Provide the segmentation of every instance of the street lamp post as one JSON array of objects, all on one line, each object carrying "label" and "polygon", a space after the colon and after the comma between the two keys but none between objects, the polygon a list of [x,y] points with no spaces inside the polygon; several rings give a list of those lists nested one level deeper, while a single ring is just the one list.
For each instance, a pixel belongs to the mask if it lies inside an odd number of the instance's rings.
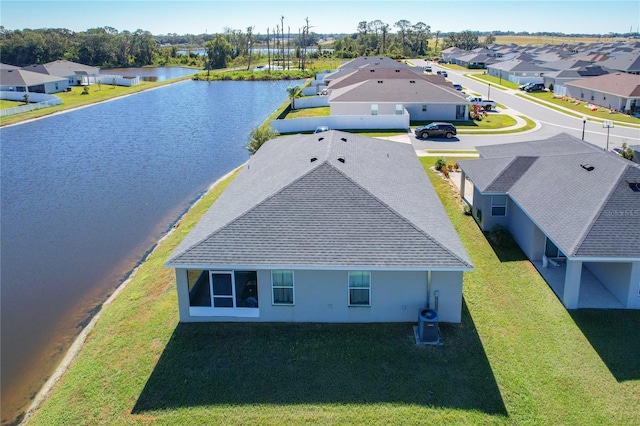
[{"label": "street lamp post", "polygon": [[490,91],[491,85],[492,84],[488,83],[488,100],[490,100]]},{"label": "street lamp post", "polygon": [[584,140],[585,133],[586,121],[587,123],[587,118],[588,117],[584,116],[582,118],[583,125],[582,130],[582,135],[581,139]]},{"label": "street lamp post", "polygon": [[603,122],[602,127],[607,129],[606,149],[608,152],[609,150],[609,136],[610,128],[614,128],[614,125],[612,121],[606,120],[604,121]]}]

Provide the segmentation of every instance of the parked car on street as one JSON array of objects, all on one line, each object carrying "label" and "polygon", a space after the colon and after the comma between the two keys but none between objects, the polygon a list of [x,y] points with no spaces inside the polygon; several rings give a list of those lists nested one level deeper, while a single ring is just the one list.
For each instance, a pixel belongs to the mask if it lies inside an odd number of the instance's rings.
[{"label": "parked car on street", "polygon": [[529,85],[524,89],[527,93],[528,92],[545,91],[546,89],[543,83],[534,83]]},{"label": "parked car on street", "polygon": [[524,85],[519,86],[519,90],[524,91],[525,91],[527,87],[533,84],[535,84],[530,82],[531,83],[522,84]]},{"label": "parked car on street", "polygon": [[497,105],[495,101],[492,100],[484,99],[481,97],[468,96],[470,97],[467,97],[467,101],[471,104],[478,105],[484,109],[486,111],[488,111],[495,110]]},{"label": "parked car on street", "polygon": [[438,136],[442,137],[451,138],[457,134],[457,129],[453,124],[444,122],[434,122],[425,126],[421,126],[416,128],[414,132],[417,137],[421,138],[425,138]]},{"label": "parked car on street", "polygon": [[462,90],[462,85],[458,84],[453,84],[453,88],[460,91]]}]

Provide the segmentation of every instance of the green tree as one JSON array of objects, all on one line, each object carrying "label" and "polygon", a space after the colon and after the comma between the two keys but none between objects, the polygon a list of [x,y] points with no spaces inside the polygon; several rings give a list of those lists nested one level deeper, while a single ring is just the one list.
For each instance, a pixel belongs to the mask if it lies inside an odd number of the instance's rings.
[{"label": "green tree", "polygon": [[295,98],[299,98],[301,94],[301,90],[300,86],[291,86],[286,89],[292,104],[292,109],[295,109]]},{"label": "green tree", "polygon": [[401,37],[400,44],[400,49],[402,53],[400,54],[404,54],[405,42],[406,36],[409,29],[411,25],[410,21],[402,19],[404,20],[402,20],[397,21],[394,25],[395,27],[399,29],[400,39]]},{"label": "green tree", "polygon": [[206,43],[207,53],[211,67],[214,68],[223,68],[227,67],[228,62],[231,58],[232,50],[231,44],[222,36],[218,34],[214,38],[214,39]]},{"label": "green tree", "polygon": [[626,159],[629,160],[633,160],[634,158],[634,153],[633,149],[629,148],[626,142],[623,142],[621,148],[621,156]]},{"label": "green tree", "polygon": [[280,134],[273,130],[267,125],[264,125],[253,129],[250,135],[248,144],[247,144],[246,148],[252,155],[256,153],[265,142],[278,136]]},{"label": "green tree", "polygon": [[493,33],[489,33],[485,38],[484,41],[484,45],[487,46],[494,44],[496,40],[495,35],[494,37]]}]

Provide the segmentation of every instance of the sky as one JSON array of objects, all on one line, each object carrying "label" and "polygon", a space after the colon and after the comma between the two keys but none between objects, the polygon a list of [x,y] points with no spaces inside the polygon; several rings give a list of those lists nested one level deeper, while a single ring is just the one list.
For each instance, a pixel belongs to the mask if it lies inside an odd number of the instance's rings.
[{"label": "sky", "polygon": [[467,30],[479,31],[552,32],[590,34],[626,33],[640,28],[640,0],[568,0],[546,1],[508,0],[407,0],[403,1],[381,0],[350,0],[336,1],[314,0],[174,0],[170,1],[154,0],[21,0],[17,1],[1,0],[0,5],[0,24],[9,30],[32,28],[64,28],[77,32],[92,28],[109,26],[119,31],[142,29],[156,35],[173,33],[182,34],[212,34],[222,32],[225,27],[246,31],[247,27],[255,27],[254,33],[266,33],[267,28],[275,28],[284,16],[284,27],[294,33],[306,25],[305,18],[309,19],[310,30],[319,34],[342,33],[355,33],[359,22],[379,20],[389,24],[394,32],[393,23],[403,19],[413,24],[423,22],[431,27],[431,31],[456,32]]}]

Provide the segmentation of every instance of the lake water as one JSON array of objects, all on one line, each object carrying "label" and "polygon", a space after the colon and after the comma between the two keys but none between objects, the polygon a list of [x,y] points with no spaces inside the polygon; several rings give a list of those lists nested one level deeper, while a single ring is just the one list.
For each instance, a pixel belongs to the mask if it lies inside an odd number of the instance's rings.
[{"label": "lake water", "polygon": [[194,74],[202,70],[197,69],[178,67],[146,67],[144,68],[123,68],[101,69],[100,73],[103,74],[119,75],[123,76],[132,77],[139,76],[144,81],[164,81]]},{"label": "lake water", "polygon": [[24,410],[92,315],[176,220],[215,180],[247,160],[249,156],[245,148],[251,129],[259,125],[287,98],[286,87],[301,82],[202,82],[186,81],[112,101],[22,124],[0,129],[1,179],[0,249],[2,256],[1,338],[2,422],[11,421],[19,411]]}]

